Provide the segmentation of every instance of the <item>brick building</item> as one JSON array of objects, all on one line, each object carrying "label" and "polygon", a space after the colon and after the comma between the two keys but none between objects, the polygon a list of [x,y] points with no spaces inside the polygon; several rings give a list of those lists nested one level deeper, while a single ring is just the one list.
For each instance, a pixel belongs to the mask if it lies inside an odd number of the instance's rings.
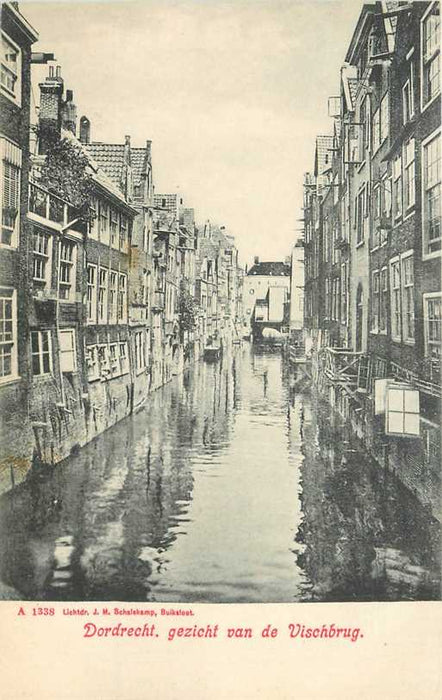
[{"label": "brick building", "polygon": [[0,186],[2,194],[2,229],[0,243],[0,409],[2,415],[0,441],[0,491],[21,480],[29,467],[33,443],[32,429],[27,420],[27,395],[30,379],[28,352],[29,341],[28,316],[29,293],[27,271],[29,236],[26,220],[28,205],[29,153],[29,134],[32,46],[38,38],[37,33],[17,8],[17,3],[3,3],[1,7],[2,45],[0,98]]},{"label": "brick building", "polygon": [[319,385],[380,461],[400,470],[402,480],[440,515],[437,492],[440,485],[440,360],[441,334],[440,151],[439,4],[435,2],[375,2],[363,6],[345,57],[340,78],[340,95],[330,100],[333,129],[327,142],[321,135],[317,140],[314,174],[306,176],[304,202],[306,274],[305,327],[312,354],[314,375]]}]

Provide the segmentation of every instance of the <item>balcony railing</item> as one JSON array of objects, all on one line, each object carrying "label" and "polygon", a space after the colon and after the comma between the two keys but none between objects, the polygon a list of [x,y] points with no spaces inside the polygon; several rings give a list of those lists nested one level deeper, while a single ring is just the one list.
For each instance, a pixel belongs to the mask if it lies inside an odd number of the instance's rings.
[{"label": "balcony railing", "polygon": [[49,192],[35,183],[31,182],[29,186],[29,212],[35,214],[58,224],[65,225],[78,218],[78,211],[61,198]]}]

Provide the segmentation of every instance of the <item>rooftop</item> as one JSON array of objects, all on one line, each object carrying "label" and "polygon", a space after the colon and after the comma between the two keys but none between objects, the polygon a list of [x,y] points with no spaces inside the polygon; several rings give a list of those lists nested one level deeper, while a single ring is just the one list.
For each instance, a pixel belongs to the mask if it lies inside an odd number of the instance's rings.
[{"label": "rooftop", "polygon": [[290,265],[283,262],[275,262],[272,261],[268,262],[259,262],[254,264],[247,273],[247,276],[255,275],[266,276],[290,276],[291,270]]}]

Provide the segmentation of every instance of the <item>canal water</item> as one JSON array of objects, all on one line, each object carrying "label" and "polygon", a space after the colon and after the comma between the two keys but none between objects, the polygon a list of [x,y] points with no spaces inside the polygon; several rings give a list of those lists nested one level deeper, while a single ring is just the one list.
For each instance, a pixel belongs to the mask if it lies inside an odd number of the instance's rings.
[{"label": "canal water", "polygon": [[24,599],[51,600],[100,600],[182,602],[276,602],[439,599],[440,591],[439,531],[436,522],[395,477],[368,459],[334,424],[328,407],[313,397],[304,383],[293,377],[281,354],[245,346],[225,354],[221,363],[199,363],[150,396],[148,405],[54,468],[40,471],[0,502],[0,578],[4,589]]}]

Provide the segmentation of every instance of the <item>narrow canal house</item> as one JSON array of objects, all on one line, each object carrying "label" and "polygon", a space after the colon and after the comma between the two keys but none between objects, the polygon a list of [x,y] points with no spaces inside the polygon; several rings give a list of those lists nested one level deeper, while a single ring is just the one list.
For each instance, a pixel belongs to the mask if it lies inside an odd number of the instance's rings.
[{"label": "narrow canal house", "polygon": [[27,397],[31,379],[30,366],[28,315],[29,297],[27,258],[30,235],[26,221],[28,207],[29,151],[29,138],[32,46],[38,38],[37,32],[20,12],[16,3],[1,3],[2,47],[0,99],[0,184],[2,195],[2,228],[0,242],[0,305],[1,321],[0,344],[0,408],[2,416],[0,442],[0,492],[21,481],[30,465],[34,441],[31,428],[27,419],[28,411]]},{"label": "narrow canal house", "polygon": [[[340,232],[337,236],[343,274],[347,264],[350,283],[347,297],[341,280],[341,327],[348,312],[348,337],[329,338],[329,319],[321,319],[321,303],[313,307],[314,289],[317,279],[327,280],[332,252],[322,250],[330,245],[325,220],[335,196],[329,191],[324,198],[318,195],[318,172],[313,185],[306,180],[306,328],[318,323],[317,344],[318,377],[328,395],[381,462],[396,468],[404,481],[439,517],[440,459],[439,403],[440,399],[440,159],[439,13],[438,3],[374,3],[363,7],[341,73],[341,99],[335,122],[341,120],[339,148],[332,146],[332,171],[339,165]],[[332,315],[336,297],[334,287],[328,283],[323,304],[327,317]]]},{"label": "narrow canal house", "polygon": [[[107,178],[107,202],[97,196],[93,199],[94,219],[91,226],[91,252],[88,270],[88,300],[92,305],[88,319],[90,325],[89,340],[93,340],[93,333],[105,327],[108,339],[107,348],[98,348],[105,343],[90,343],[89,362],[96,368],[91,370],[91,377],[97,374],[96,359],[104,358],[104,370],[109,378],[119,378],[118,384],[114,382],[116,393],[111,392],[112,382],[106,391],[107,402],[115,408],[117,420],[143,404],[151,387],[150,345],[151,341],[151,294],[153,270],[152,256],[153,224],[153,185],[151,151],[151,143],[148,139],[144,148],[132,148],[129,135],[122,144],[91,142],[87,133],[83,134],[84,148]],[[95,291],[92,283],[96,279]]]},{"label": "narrow canal house", "polygon": [[179,211],[182,201],[177,194],[154,194],[154,242],[155,264],[155,290],[158,295],[159,306],[155,306],[154,313],[159,314],[160,324],[157,328],[160,332],[156,337],[161,338],[161,364],[160,373],[155,381],[155,387],[168,381],[181,370],[181,353],[179,319],[179,293],[181,274],[179,243],[180,239],[179,216]]}]

